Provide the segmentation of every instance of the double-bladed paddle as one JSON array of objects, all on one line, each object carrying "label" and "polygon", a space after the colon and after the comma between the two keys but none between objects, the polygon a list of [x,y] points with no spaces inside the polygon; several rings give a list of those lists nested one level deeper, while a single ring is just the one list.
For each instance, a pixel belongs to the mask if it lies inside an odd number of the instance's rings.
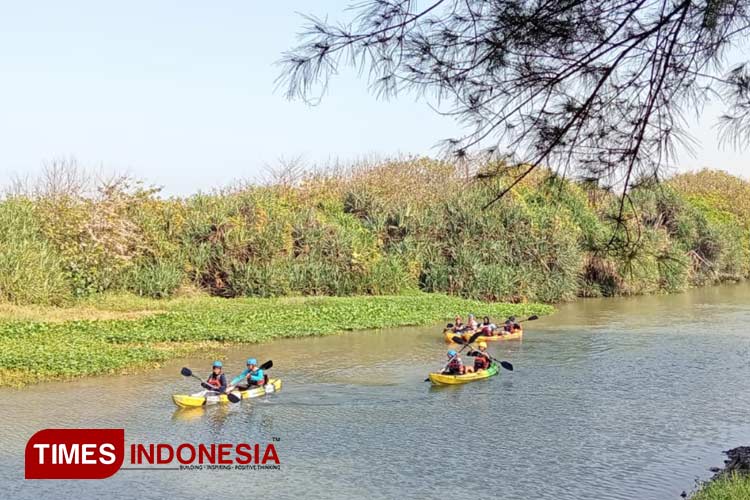
[{"label": "double-bladed paddle", "polygon": [[[181,374],[186,377],[193,377],[197,379],[201,382],[202,386],[206,383],[199,377],[197,375],[193,374],[192,370],[184,366],[181,370]],[[237,395],[230,393],[226,393],[228,400],[233,403],[236,403],[240,401],[240,399]]]}]

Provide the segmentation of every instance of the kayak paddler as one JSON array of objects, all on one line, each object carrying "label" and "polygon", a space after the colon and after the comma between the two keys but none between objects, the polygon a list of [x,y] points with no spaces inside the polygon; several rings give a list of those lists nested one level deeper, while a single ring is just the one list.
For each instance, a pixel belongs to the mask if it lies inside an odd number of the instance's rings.
[{"label": "kayak paddler", "polygon": [[456,316],[454,320],[453,331],[454,333],[458,333],[462,332],[465,328],[465,327],[460,316]]},{"label": "kayak paddler", "polygon": [[469,314],[468,317],[468,321],[467,326],[469,330],[473,331],[477,330],[478,326],[478,322],[477,322],[474,314]]},{"label": "kayak paddler", "polygon": [[486,353],[487,347],[487,342],[482,341],[477,344],[479,350],[469,352],[468,355],[469,356],[475,357],[474,366],[474,371],[477,372],[488,369],[491,365],[491,361],[490,356]]},{"label": "kayak paddler", "polygon": [[213,363],[212,372],[208,377],[206,381],[201,383],[201,386],[205,389],[221,393],[225,391],[227,387],[226,378],[223,370],[223,366],[222,362],[217,360]]},{"label": "kayak paddler", "polygon": [[495,335],[496,325],[492,323],[489,317],[485,316],[481,325],[480,324],[481,331],[483,336],[491,336]]},{"label": "kayak paddler", "polygon": [[264,375],[263,370],[258,367],[256,358],[249,358],[247,361],[247,368],[231,381],[231,385],[233,386],[237,385],[236,389],[245,390],[253,386],[264,386]]},{"label": "kayak paddler", "polygon": [[522,329],[520,324],[516,322],[516,320],[515,316],[510,316],[506,321],[504,325],[504,332],[507,333],[513,333],[517,330],[518,330]]},{"label": "kayak paddler", "polygon": [[452,349],[447,352],[448,359],[450,360],[442,372],[443,374],[458,375],[462,375],[467,372],[467,367],[464,366],[462,361],[459,355],[455,350]]}]

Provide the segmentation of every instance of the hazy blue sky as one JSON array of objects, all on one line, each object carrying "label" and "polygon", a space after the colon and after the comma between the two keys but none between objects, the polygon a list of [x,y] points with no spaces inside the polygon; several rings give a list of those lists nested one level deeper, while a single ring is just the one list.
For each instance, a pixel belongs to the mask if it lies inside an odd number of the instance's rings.
[{"label": "hazy blue sky", "polygon": [[[320,163],[332,158],[353,159],[367,155],[436,154],[434,146],[439,140],[457,134],[458,128],[448,119],[437,115],[424,103],[404,95],[398,101],[383,102],[368,94],[367,82],[350,73],[333,80],[328,97],[317,108],[286,100],[273,84],[280,68],[274,65],[283,51],[293,45],[302,22],[296,11],[338,17],[349,0],[207,1],[188,0],[108,2],[75,0],[2,2],[0,17],[0,185],[13,176],[37,172],[44,162],[73,156],[83,166],[128,172],[164,187],[166,192],[182,194],[225,184],[236,178],[254,178],[281,157],[292,158],[302,155],[309,163]],[[707,110],[692,131],[701,142],[697,158],[681,157],[682,168],[715,166],[750,178],[750,163],[743,154],[717,148],[713,126],[717,110]]]}]

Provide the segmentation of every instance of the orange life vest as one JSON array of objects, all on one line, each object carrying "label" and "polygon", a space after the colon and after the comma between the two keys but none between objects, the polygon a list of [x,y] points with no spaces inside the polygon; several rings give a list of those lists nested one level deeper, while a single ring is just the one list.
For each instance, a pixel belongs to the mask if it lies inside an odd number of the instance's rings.
[{"label": "orange life vest", "polygon": [[207,384],[217,388],[221,387],[220,377],[222,376],[222,373],[221,373],[217,375],[212,373],[207,380]]}]

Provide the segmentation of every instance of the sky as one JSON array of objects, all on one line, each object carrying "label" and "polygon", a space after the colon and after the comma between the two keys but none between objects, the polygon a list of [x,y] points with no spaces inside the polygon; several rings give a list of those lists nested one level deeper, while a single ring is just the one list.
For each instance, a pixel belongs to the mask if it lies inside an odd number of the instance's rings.
[{"label": "sky", "polygon": [[[176,0],[112,2],[75,0],[0,2],[0,186],[15,178],[37,174],[44,165],[60,159],[73,159],[84,168],[105,172],[124,172],[163,187],[165,194],[181,195],[223,186],[237,179],[260,180],[268,175],[268,167],[299,158],[308,165],[403,155],[439,155],[438,141],[461,134],[461,130],[450,118],[437,115],[427,103],[408,95],[382,102],[369,92],[367,80],[348,70],[332,80],[327,97],[317,106],[287,100],[274,83],[281,69],[276,63],[283,52],[296,44],[296,36],[303,24],[302,13],[341,19],[351,0],[212,1]],[[699,143],[696,157],[680,154],[679,169],[686,170],[709,166],[750,178],[749,154],[718,148],[714,124],[720,108],[708,107],[690,126]]]}]

